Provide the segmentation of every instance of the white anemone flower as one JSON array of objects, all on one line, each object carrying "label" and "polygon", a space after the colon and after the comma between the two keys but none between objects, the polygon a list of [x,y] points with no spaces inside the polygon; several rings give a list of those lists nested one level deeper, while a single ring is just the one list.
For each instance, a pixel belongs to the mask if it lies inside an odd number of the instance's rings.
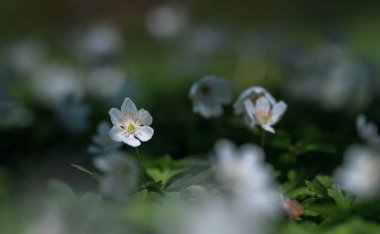
[{"label": "white anemone flower", "polygon": [[367,147],[361,146],[351,146],[347,151],[345,155],[345,159],[343,164],[341,168],[337,169],[335,173],[335,180],[345,188],[349,192],[355,195],[361,199],[370,199],[380,195],[380,156],[378,152],[373,149]]},{"label": "white anemone flower", "polygon": [[113,126],[110,131],[110,135],[113,140],[119,142],[123,142],[133,147],[141,145],[141,141],[145,142],[151,139],[153,135],[154,131],[149,125],[151,125],[153,120],[149,112],[143,109],[137,110],[137,109],[133,101],[129,98],[125,98],[120,110],[113,107],[109,112]]},{"label": "white anemone flower", "polygon": [[232,82],[229,80],[212,76],[206,76],[201,80],[193,84],[190,90],[189,97],[193,103],[193,111],[196,113],[200,113],[204,118],[216,117],[220,116],[223,112],[222,106],[228,104],[232,101],[232,95],[231,91],[232,87]]},{"label": "white anemone flower", "polygon": [[274,179],[273,169],[264,162],[264,152],[258,146],[251,144],[246,144],[238,148],[231,142],[227,140],[219,140],[215,145],[216,161],[215,165],[216,177],[220,182],[232,190],[234,196],[232,201],[237,209],[243,213],[248,213],[255,212],[250,215],[256,214],[261,217],[275,217],[280,213],[281,207],[280,196],[281,194],[278,189]]},{"label": "white anemone flower", "polygon": [[356,127],[360,138],[366,142],[372,144],[380,146],[380,137],[378,133],[378,129],[376,125],[374,123],[367,121],[366,117],[363,115],[359,115],[356,120]]},{"label": "white anemone flower", "polygon": [[137,188],[139,177],[138,179],[139,168],[137,162],[131,157],[119,151],[114,152],[109,154],[96,157],[93,162],[96,168],[103,172],[104,174],[99,183],[99,188],[101,192],[105,197],[119,200],[123,200],[132,192]]},{"label": "white anemone flower", "polygon": [[251,122],[250,126],[255,126],[256,123],[261,126],[265,130],[272,133],[276,133],[272,126],[278,122],[286,110],[287,109],[287,105],[285,102],[281,101],[273,103],[267,98],[263,96],[257,99],[256,102],[253,102],[249,99],[245,100],[244,103],[248,117],[250,118]]},{"label": "white anemone flower", "polygon": [[99,153],[103,153],[110,152],[117,149],[121,147],[122,143],[114,141],[110,136],[109,132],[111,129],[111,125],[107,122],[103,121],[98,125],[97,129],[97,133],[96,135],[92,137],[93,144],[88,149],[90,153],[95,153],[93,154]]},{"label": "white anemone flower", "polygon": [[259,86],[252,86],[243,91],[240,95],[238,99],[234,104],[234,108],[235,114],[242,114],[246,113],[244,105],[244,101],[248,99],[252,101],[252,102],[256,102],[260,97],[266,97],[271,104],[275,104],[277,102],[276,101],[272,95],[264,88]]}]

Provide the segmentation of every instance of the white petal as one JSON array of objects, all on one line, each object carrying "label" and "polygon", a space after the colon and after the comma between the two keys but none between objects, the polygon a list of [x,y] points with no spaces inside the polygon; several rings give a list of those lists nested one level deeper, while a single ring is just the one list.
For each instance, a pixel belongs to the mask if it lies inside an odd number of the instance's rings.
[{"label": "white petal", "polygon": [[133,101],[129,98],[125,98],[125,99],[121,107],[121,110],[124,115],[125,115],[129,114],[127,115],[135,116],[137,113],[137,109]]},{"label": "white petal", "polygon": [[152,123],[152,117],[149,112],[143,109],[140,109],[138,112],[138,119],[142,125],[151,125]]},{"label": "white petal", "polygon": [[197,112],[198,112],[205,118],[219,117],[223,112],[223,110],[222,106],[214,103],[200,102],[198,102],[197,107],[198,111],[194,111]]},{"label": "white petal", "polygon": [[246,99],[244,102],[244,104],[245,110],[249,118],[250,117],[252,119],[254,119],[255,111],[254,105],[253,104],[251,100],[250,99]]},{"label": "white petal", "polygon": [[256,101],[255,105],[256,109],[256,115],[259,111],[261,114],[265,114],[265,115],[269,114],[271,106],[270,102],[269,101],[266,97],[261,97]]},{"label": "white petal", "polygon": [[253,118],[253,119],[246,114],[244,116],[244,121],[246,125],[250,128],[254,128],[256,126],[257,122],[255,118]]},{"label": "white petal", "polygon": [[287,104],[285,102],[281,101],[277,103],[276,103],[273,108],[272,111],[272,115],[271,120],[267,123],[269,124],[273,124],[277,123],[282,116],[286,110],[287,108]]},{"label": "white petal", "polygon": [[127,136],[123,138],[123,142],[133,147],[136,147],[141,145],[141,142],[137,139],[136,139],[134,135],[130,134],[128,135]]},{"label": "white petal", "polygon": [[115,108],[112,108],[109,112],[110,118],[111,116],[111,121],[113,124],[114,125],[120,125],[120,123],[122,120],[124,116],[122,112],[119,110]]},{"label": "white petal", "polygon": [[95,167],[103,172],[110,172],[114,170],[115,165],[117,165],[123,160],[122,153],[118,152],[114,152],[116,153],[104,155],[95,157],[93,161]]},{"label": "white petal", "polygon": [[152,128],[148,126],[144,126],[140,127],[136,133],[136,137],[142,141],[147,141],[151,139],[153,135],[154,131],[153,128]]},{"label": "white petal", "polygon": [[113,126],[115,127],[112,127],[109,133],[110,136],[112,140],[119,142],[123,141],[123,140],[125,137],[125,130],[118,126]]},{"label": "white petal", "polygon": [[234,143],[226,139],[219,139],[215,144],[215,152],[218,157],[217,159],[219,163],[222,167],[231,163],[235,160],[234,156],[235,157],[237,153],[237,151],[236,147]]},{"label": "white petal", "polygon": [[261,127],[265,130],[272,133],[275,133],[275,131],[272,126],[268,125],[262,125]]},{"label": "white petal", "polygon": [[197,82],[193,84],[190,89],[189,94],[190,95],[188,95],[190,99],[193,99],[196,95],[199,88],[199,82]]}]

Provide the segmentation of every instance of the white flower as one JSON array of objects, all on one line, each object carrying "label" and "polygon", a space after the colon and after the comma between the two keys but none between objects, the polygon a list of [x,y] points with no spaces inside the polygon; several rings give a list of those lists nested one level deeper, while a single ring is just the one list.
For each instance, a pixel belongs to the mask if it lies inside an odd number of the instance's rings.
[{"label": "white flower", "polygon": [[32,77],[31,84],[32,91],[38,99],[50,106],[55,107],[60,104],[69,96],[73,97],[75,99],[80,99],[84,96],[84,92],[81,73],[74,68],[63,64],[48,64],[35,71]]},{"label": "white flower", "polygon": [[364,115],[359,115],[356,120],[356,127],[360,138],[366,142],[372,144],[380,146],[380,136],[379,136],[377,127],[374,123],[370,122],[369,123]]},{"label": "white flower", "polygon": [[193,111],[196,113],[200,113],[204,118],[216,117],[220,116],[223,112],[222,105],[230,103],[232,99],[231,89],[232,87],[232,82],[226,79],[220,78],[213,76],[206,76],[201,80],[193,84],[190,90],[189,97],[193,103]]},{"label": "white flower", "polygon": [[58,118],[65,129],[66,130],[72,133],[81,133],[85,131],[88,127],[88,122],[89,116],[91,112],[90,106],[84,103],[76,101],[73,96],[69,95],[63,99],[55,109],[55,113],[56,113]]},{"label": "white flower", "polygon": [[100,181],[99,186],[100,191],[105,197],[109,198],[113,198],[118,200],[122,200],[126,198],[130,193],[134,191],[138,185],[138,173],[139,171],[137,162],[131,157],[121,152],[116,151],[110,154],[96,157],[93,162],[96,168],[103,172],[104,174]]},{"label": "white flower", "polygon": [[13,44],[8,48],[6,50],[6,54],[10,67],[16,71],[21,73],[30,72],[42,64],[45,59],[46,49],[41,41],[34,39],[28,39],[26,40],[20,41]]},{"label": "white flower", "polygon": [[113,140],[119,142],[123,142],[131,146],[136,147],[142,143],[139,141],[147,141],[151,139],[154,132],[153,128],[149,127],[152,123],[152,118],[149,112],[143,109],[138,110],[133,102],[130,98],[126,98],[123,103],[120,110],[113,108],[109,111],[110,118],[113,124],[114,125],[110,131],[110,135]]},{"label": "white flower", "polygon": [[266,97],[261,97],[254,103],[248,99],[244,101],[244,105],[246,109],[247,114],[250,118],[251,122],[250,126],[254,126],[256,124],[260,125],[263,129],[272,133],[276,133],[272,126],[278,122],[286,110],[288,106],[282,101],[272,104],[270,102]]},{"label": "white flower", "polygon": [[92,153],[103,153],[112,151],[121,147],[122,142],[117,142],[111,139],[110,134],[109,134],[111,127],[109,123],[108,122],[102,121],[98,126],[96,135],[92,137],[92,141],[95,143],[89,147],[89,152]]},{"label": "white flower", "polygon": [[151,35],[160,39],[165,39],[173,37],[177,35],[183,31],[186,27],[188,22],[186,10],[182,5],[168,4],[164,4],[156,7],[147,13],[145,21],[147,30]]},{"label": "white flower", "polygon": [[118,53],[122,49],[123,45],[123,40],[122,33],[116,25],[110,24],[106,22],[100,22],[93,25],[87,29],[79,40],[79,47],[78,51],[81,51],[86,56],[90,58],[97,57],[101,57],[113,55]]},{"label": "white flower", "polygon": [[302,99],[304,101],[313,101],[318,103],[324,108],[328,110],[342,110],[346,108],[350,111],[356,111],[364,108],[371,102],[375,86],[374,83],[373,75],[367,65],[353,56],[344,46],[335,43],[333,44],[325,44],[317,48],[314,54],[302,56],[296,71],[296,75],[290,74],[296,78],[287,83],[289,94]]},{"label": "white flower", "polygon": [[261,97],[266,97],[271,104],[273,105],[277,102],[276,101],[268,91],[262,87],[258,86],[252,86],[243,91],[240,95],[238,99],[234,104],[234,108],[235,114],[242,114],[246,113],[246,111],[244,105],[244,101],[248,99],[252,101],[254,103]]},{"label": "white flower", "polygon": [[269,217],[277,214],[280,209],[280,195],[275,182],[272,168],[264,163],[264,152],[258,146],[251,144],[245,144],[238,149],[233,143],[227,140],[220,140],[215,144],[216,162],[215,166],[216,174],[216,178],[222,183],[231,188],[235,196],[235,205],[240,211],[252,212],[251,209],[259,210],[260,215]]},{"label": "white flower", "polygon": [[349,192],[357,196],[361,199],[370,199],[375,197],[380,194],[380,156],[378,152],[370,148],[362,146],[351,146],[347,151],[345,155],[345,159],[342,167],[337,169],[335,173],[335,180],[345,188]]}]

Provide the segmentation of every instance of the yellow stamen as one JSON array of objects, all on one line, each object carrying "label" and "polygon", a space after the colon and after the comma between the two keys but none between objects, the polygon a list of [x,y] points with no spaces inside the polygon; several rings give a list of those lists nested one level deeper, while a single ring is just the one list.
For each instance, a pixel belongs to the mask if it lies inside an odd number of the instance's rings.
[{"label": "yellow stamen", "polygon": [[136,128],[132,123],[129,123],[127,127],[127,130],[132,133],[135,132]]}]

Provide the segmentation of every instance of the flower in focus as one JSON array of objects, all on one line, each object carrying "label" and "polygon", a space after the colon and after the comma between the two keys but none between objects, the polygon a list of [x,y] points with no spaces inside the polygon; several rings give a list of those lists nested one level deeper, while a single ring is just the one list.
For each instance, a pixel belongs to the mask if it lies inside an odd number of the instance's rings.
[{"label": "flower in focus", "polygon": [[117,142],[111,139],[110,134],[109,134],[111,127],[109,123],[104,121],[102,121],[98,126],[97,131],[97,135],[93,136],[92,140],[94,144],[89,146],[89,152],[92,153],[104,153],[112,151],[117,149],[121,147],[121,142]]},{"label": "flower in focus", "polygon": [[335,180],[345,188],[349,192],[357,196],[362,199],[370,199],[375,197],[380,194],[380,156],[378,152],[371,148],[366,147],[362,146],[351,146],[347,151],[345,155],[345,159],[343,164],[335,173]]},{"label": "flower in focus", "polygon": [[110,135],[113,140],[119,142],[123,142],[131,146],[136,147],[142,143],[139,141],[147,141],[151,139],[155,130],[148,125],[152,125],[152,118],[149,112],[143,109],[137,110],[137,109],[134,103],[130,98],[126,98],[123,103],[120,110],[112,108],[109,112],[113,126],[110,131]]},{"label": "flower in focus", "polygon": [[260,125],[263,129],[272,133],[276,131],[271,127],[278,122],[286,110],[288,106],[282,101],[277,102],[272,96],[272,95],[263,88],[261,87],[255,86],[249,88],[242,92],[238,99],[234,104],[235,114],[239,114],[246,113],[246,121],[250,127],[254,127],[256,124]]},{"label": "flower in focus", "polygon": [[360,138],[366,142],[371,144],[380,146],[380,136],[379,136],[377,127],[374,123],[370,122],[369,123],[364,115],[359,115],[356,120],[356,128]]},{"label": "flower in focus", "polygon": [[204,118],[216,117],[220,116],[223,112],[222,106],[231,102],[232,98],[231,90],[232,86],[232,82],[226,79],[220,78],[213,76],[206,76],[201,80],[193,84],[190,90],[189,97],[193,103],[193,111],[196,113],[200,113]]},{"label": "flower in focus", "polygon": [[[239,115],[240,114],[245,114],[246,112],[244,104],[244,101],[248,99],[252,101],[252,102],[256,102],[257,99],[261,97],[265,97],[269,100],[272,105],[276,102],[275,100],[269,92],[265,89],[259,86],[254,86],[249,88],[248,88],[241,93],[238,99],[234,104],[234,110],[235,114]],[[248,115],[246,115],[246,119],[247,123],[251,124],[252,123],[248,117]],[[250,127],[254,127],[254,124],[253,126]]]},{"label": "flower in focus", "polygon": [[251,144],[246,144],[238,148],[231,142],[227,140],[220,140],[215,144],[216,162],[215,167],[217,179],[231,189],[236,199],[234,199],[236,207],[243,212],[245,209],[249,214],[253,210],[259,211],[258,214],[263,217],[274,217],[279,213],[280,207],[280,195],[275,182],[272,168],[264,163],[264,152],[258,146]]},{"label": "flower in focus", "polygon": [[110,154],[105,155],[96,157],[93,162],[96,168],[103,172],[104,174],[100,181],[99,186],[100,191],[105,197],[120,200],[124,199],[137,187],[138,183],[138,165],[136,161],[131,157],[122,153],[122,152],[117,151]]},{"label": "flower in focus", "polygon": [[266,97],[260,97],[255,104],[249,100],[245,100],[244,103],[248,115],[253,123],[249,125],[253,126],[255,122],[260,125],[265,130],[272,133],[276,133],[272,126],[278,122],[286,110],[288,106],[282,101],[281,101],[272,105]]}]

